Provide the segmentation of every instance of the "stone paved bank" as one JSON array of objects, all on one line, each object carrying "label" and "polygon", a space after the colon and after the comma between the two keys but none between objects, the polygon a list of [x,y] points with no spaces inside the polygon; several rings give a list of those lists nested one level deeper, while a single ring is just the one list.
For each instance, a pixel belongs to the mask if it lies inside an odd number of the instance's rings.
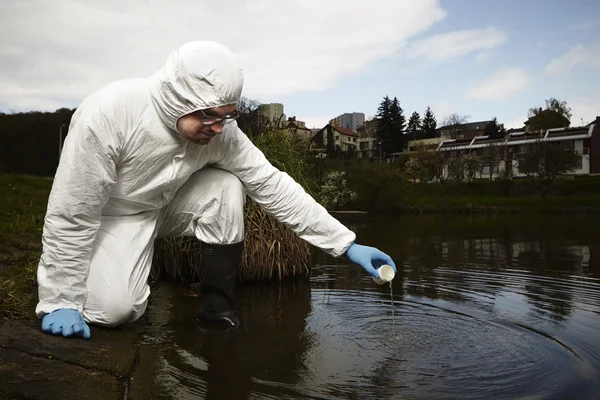
[{"label": "stone paved bank", "polygon": [[131,330],[102,330],[91,327],[91,340],[76,338],[67,339],[43,333],[38,322],[32,321],[9,320],[0,325],[0,399],[100,399],[107,400],[127,398],[130,378],[135,368],[137,357],[136,332]]}]

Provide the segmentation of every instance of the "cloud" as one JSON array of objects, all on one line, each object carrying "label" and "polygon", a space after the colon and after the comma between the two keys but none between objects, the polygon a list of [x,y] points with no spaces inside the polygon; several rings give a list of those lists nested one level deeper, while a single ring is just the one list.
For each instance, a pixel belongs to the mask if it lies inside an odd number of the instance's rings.
[{"label": "cloud", "polygon": [[[567,98],[567,104],[571,109],[572,116],[570,120],[571,122],[571,126],[583,126],[593,121],[598,116],[600,116],[600,95],[594,95],[590,96],[580,96]],[[514,118],[505,122],[504,123],[505,128],[522,128],[525,122],[529,117],[525,115],[522,115],[517,118]]]},{"label": "cloud", "polygon": [[573,24],[573,28],[577,30],[590,30],[600,25],[600,20],[598,19],[600,16],[596,16],[588,19],[582,20]]},{"label": "cloud", "polygon": [[566,74],[578,66],[600,68],[600,43],[589,46],[585,46],[578,44],[572,47],[570,51],[559,57],[551,61],[547,66],[545,70],[546,74],[553,76],[558,76]]},{"label": "cloud", "polygon": [[494,56],[494,53],[491,51],[486,51],[479,53],[475,58],[476,62],[480,64],[484,64],[491,60]]},{"label": "cloud", "polygon": [[520,68],[510,68],[499,71],[469,91],[466,96],[471,99],[498,101],[505,100],[520,92],[532,83],[533,79],[527,72]]},{"label": "cloud", "polygon": [[587,124],[593,121],[598,116],[600,116],[600,95],[591,96],[575,97],[571,99],[568,99],[568,105],[571,109],[572,115],[571,120],[571,126],[579,126]]},{"label": "cloud", "polygon": [[433,104],[432,109],[435,115],[438,125],[443,125],[448,117],[453,114],[457,114],[464,117],[469,121],[470,117],[465,111],[465,107],[463,103],[453,100],[455,101],[440,101]]},{"label": "cloud", "polygon": [[462,57],[473,52],[487,51],[497,47],[507,41],[507,36],[505,32],[499,30],[494,27],[490,27],[485,29],[478,29],[457,31],[448,33],[435,35],[416,41],[408,46],[406,50],[406,54],[409,59],[424,59],[432,63],[438,63]]},{"label": "cloud", "polygon": [[503,124],[506,129],[519,129],[524,127],[524,122],[527,121],[528,117],[526,116],[521,115],[521,116],[505,121],[507,122],[498,121]]},{"label": "cloud", "polygon": [[331,119],[335,117],[335,115],[330,115],[332,116],[311,116],[303,118],[301,119],[305,122],[305,126],[310,129],[315,128],[321,128],[328,124]]},{"label": "cloud", "polygon": [[138,2],[107,0],[101,2],[61,1],[61,6],[44,0],[3,0],[3,23],[0,27],[3,42],[0,48],[0,82],[11,82],[9,87],[0,89],[0,102],[11,106],[76,101],[102,85],[116,79],[149,76],[162,66],[171,50],[185,42],[193,40],[218,40],[238,54],[245,72],[245,96],[258,99],[304,91],[323,90],[334,86],[342,79],[365,70],[370,66],[394,55],[411,37],[424,32],[448,15],[437,0],[406,1],[388,0],[372,0],[367,8],[360,0],[332,0],[325,2],[317,0],[231,0],[225,4],[203,0],[183,0],[176,2],[157,0]]}]

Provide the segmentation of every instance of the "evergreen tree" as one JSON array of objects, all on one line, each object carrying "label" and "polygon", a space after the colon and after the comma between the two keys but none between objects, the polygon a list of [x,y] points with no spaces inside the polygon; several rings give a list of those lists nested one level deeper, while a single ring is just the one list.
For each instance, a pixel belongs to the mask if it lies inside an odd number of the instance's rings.
[{"label": "evergreen tree", "polygon": [[421,121],[419,113],[415,111],[412,114],[408,122],[407,131],[407,135],[409,135],[409,140],[421,139],[422,134],[421,129],[422,129],[421,125]]},{"label": "evergreen tree", "polygon": [[385,96],[378,108],[378,112],[376,116],[376,133],[378,150],[380,150],[382,154],[387,154],[391,153],[392,143],[392,124],[391,107],[392,103],[388,96]]},{"label": "evergreen tree", "polygon": [[437,122],[433,113],[428,106],[422,121],[422,134],[423,138],[436,138],[436,132]]},{"label": "evergreen tree", "polygon": [[406,124],[406,119],[403,113],[403,111],[397,98],[395,96],[390,106],[391,126],[391,147],[390,151],[391,153],[403,151],[406,147],[406,137],[404,136]]},{"label": "evergreen tree", "polygon": [[488,123],[485,128],[484,134],[490,137],[491,138],[500,138],[504,137],[505,133],[505,129],[503,125],[504,124],[499,124],[496,117],[494,117],[493,120]]}]

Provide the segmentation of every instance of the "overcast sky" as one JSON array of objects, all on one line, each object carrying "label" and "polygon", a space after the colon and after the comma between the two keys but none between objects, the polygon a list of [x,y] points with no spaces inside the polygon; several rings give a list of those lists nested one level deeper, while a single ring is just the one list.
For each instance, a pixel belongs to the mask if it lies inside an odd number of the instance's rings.
[{"label": "overcast sky", "polygon": [[329,119],[346,112],[362,112],[372,118],[384,96],[397,97],[408,117],[415,110],[422,114],[429,105],[439,121],[453,112],[469,116],[470,121],[487,120],[495,116],[507,127],[521,127],[530,107],[543,104],[551,96],[567,101],[573,112],[572,125],[587,123],[600,114],[600,0],[505,0],[501,2],[486,0],[361,0],[231,0],[224,2],[201,0],[89,0],[2,0],[0,32],[0,111],[54,110],[63,107],[75,108],[86,95],[112,80],[151,75],[160,68],[173,48],[190,40],[217,40],[231,48],[241,59],[245,73],[244,96],[264,103],[283,102],[285,113],[307,122],[307,127],[322,127]]}]

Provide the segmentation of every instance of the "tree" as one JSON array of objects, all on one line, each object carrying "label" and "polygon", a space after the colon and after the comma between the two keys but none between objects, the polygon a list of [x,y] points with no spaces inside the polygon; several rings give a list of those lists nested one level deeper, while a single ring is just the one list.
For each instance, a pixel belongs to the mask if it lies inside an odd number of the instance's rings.
[{"label": "tree", "polygon": [[467,183],[471,183],[474,178],[475,178],[476,174],[480,172],[482,167],[482,161],[480,157],[474,154],[466,154],[463,158],[465,176],[467,180]]},{"label": "tree", "polygon": [[439,182],[438,189],[441,195],[443,208],[446,209],[448,204],[448,185],[444,184],[448,181],[450,169],[449,167],[450,159],[444,151],[424,151],[417,154],[419,161],[423,166],[423,170],[424,178],[428,180],[434,180]]},{"label": "tree", "polygon": [[329,123],[326,127],[327,142],[326,147],[326,153],[329,158],[335,158],[336,156],[336,151],[334,137],[333,128]]},{"label": "tree", "polygon": [[52,112],[42,112],[34,111],[22,113],[13,112],[0,116],[0,171],[18,174],[25,174],[43,176],[54,176],[58,163],[59,145],[61,132],[64,140],[70,121],[75,109],[62,108]]},{"label": "tree", "polygon": [[421,165],[421,170],[420,182],[427,182],[435,179],[441,182],[445,181],[446,175],[444,171],[447,164],[447,158],[443,151],[429,151],[423,150],[415,153],[414,157]]},{"label": "tree", "polygon": [[447,134],[451,139],[455,139],[459,137],[462,131],[462,125],[468,122],[469,116],[465,115],[459,115],[458,113],[454,113],[447,116],[443,119],[442,125]]},{"label": "tree", "polygon": [[358,128],[358,133],[360,134],[361,138],[375,138],[377,137],[376,130],[376,125],[377,121],[372,119],[373,120],[366,120],[362,126]]},{"label": "tree", "polygon": [[505,136],[506,131],[503,124],[499,124],[496,117],[495,117],[486,125],[484,133],[485,135],[490,137],[491,138],[501,138]]},{"label": "tree", "polygon": [[408,134],[411,139],[417,139],[421,138],[422,135],[421,130],[421,121],[419,113],[415,111],[416,112],[413,112],[408,122],[406,133]]},{"label": "tree", "polygon": [[456,183],[462,183],[464,179],[465,175],[465,165],[463,157],[453,157],[448,160],[447,167],[447,175],[449,180]]},{"label": "tree", "polygon": [[518,171],[535,180],[539,188],[541,197],[545,201],[550,188],[557,179],[579,168],[581,164],[581,156],[571,148],[565,148],[554,143],[538,140],[530,145],[527,152],[522,155],[518,163]]},{"label": "tree", "polygon": [[417,179],[421,179],[423,172],[423,166],[418,158],[412,157],[405,163],[405,172],[409,177],[413,179],[413,183],[416,183]]},{"label": "tree", "polygon": [[386,209],[393,209],[397,207],[401,204],[403,195],[405,194],[404,177],[397,166],[392,163],[376,163],[369,162],[365,163],[351,163],[349,166],[349,179],[354,179],[350,183],[349,187],[354,188],[359,187],[357,201],[364,207],[371,211]]},{"label": "tree", "polygon": [[481,156],[481,163],[482,167],[487,167],[489,172],[489,180],[492,181],[493,179],[494,173],[499,174],[499,162],[505,158],[506,148],[503,144],[495,143],[491,143],[484,147]]},{"label": "tree", "polygon": [[321,204],[325,207],[332,210],[337,210],[350,201],[355,199],[357,195],[354,191],[350,190],[347,185],[346,175],[344,171],[331,171],[326,174],[323,185],[321,188],[319,195]]},{"label": "tree", "polygon": [[385,96],[378,108],[378,111],[376,117],[376,133],[379,150],[383,154],[391,153],[392,143],[392,120],[390,108],[392,103],[388,96]]},{"label": "tree", "polygon": [[404,135],[405,131],[406,123],[406,119],[403,113],[403,111],[397,98],[395,96],[390,106],[391,126],[391,153],[403,151],[406,147],[406,139]]},{"label": "tree", "polygon": [[427,107],[426,111],[423,118],[421,127],[422,129],[422,138],[436,138],[436,132],[437,122],[433,113],[430,107]]},{"label": "tree", "polygon": [[241,97],[237,105],[237,110],[240,115],[237,120],[237,123],[241,130],[245,132],[248,136],[253,137],[262,134],[269,128],[268,123],[265,117],[261,115],[259,108],[261,104],[257,101],[245,97]]},{"label": "tree", "polygon": [[545,101],[546,105],[546,108],[538,107],[530,108],[528,114],[529,119],[525,123],[527,131],[533,131],[546,130],[554,128],[570,127],[570,119],[572,116],[571,110],[565,101],[560,101],[554,98],[551,98]]}]

